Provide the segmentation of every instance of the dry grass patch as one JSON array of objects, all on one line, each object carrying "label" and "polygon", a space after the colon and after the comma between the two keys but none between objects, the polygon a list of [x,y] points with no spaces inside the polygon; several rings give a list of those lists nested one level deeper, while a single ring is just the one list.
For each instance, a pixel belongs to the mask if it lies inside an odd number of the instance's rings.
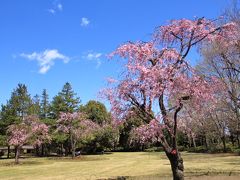
[{"label": "dry grass patch", "polygon": [[[151,179],[170,179],[171,171],[169,162],[166,158],[164,153],[154,152],[116,152],[116,153],[100,155],[87,155],[73,160],[70,158],[32,158],[20,159],[21,165],[13,165],[13,159],[0,160],[0,179],[7,179],[11,180],[18,179],[28,180],[37,179],[43,180],[44,179],[49,179],[53,180],[58,179],[72,179],[76,180],[80,179],[106,179],[118,177],[128,177],[128,179]],[[183,157],[185,166],[185,174],[187,179],[198,180],[206,177],[211,180],[214,180],[216,174],[218,179],[224,178],[228,175],[228,179],[233,176],[240,175],[240,156],[235,156],[232,154],[205,154],[183,153]]]}]

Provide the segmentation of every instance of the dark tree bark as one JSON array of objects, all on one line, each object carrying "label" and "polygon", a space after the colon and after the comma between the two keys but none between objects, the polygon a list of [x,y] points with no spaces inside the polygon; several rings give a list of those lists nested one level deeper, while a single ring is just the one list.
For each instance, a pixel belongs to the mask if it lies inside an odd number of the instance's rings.
[{"label": "dark tree bark", "polygon": [[205,134],[204,139],[204,143],[207,151],[209,149],[207,136]]},{"label": "dark tree bark", "polygon": [[15,150],[16,150],[15,157],[15,163],[18,164],[19,164],[19,160],[20,152],[21,147],[19,146],[17,146]]},{"label": "dark tree bark", "polygon": [[41,147],[41,156],[42,156],[46,155],[44,153],[44,144],[42,144]]},{"label": "dark tree bark", "polygon": [[226,140],[225,135],[221,137],[221,138],[223,145],[223,152],[226,153],[227,152],[226,147]]},{"label": "dark tree bark", "polygon": [[169,153],[170,152],[166,152],[166,154],[171,164],[171,167],[173,176],[173,180],[184,180],[184,172],[183,159],[181,157],[180,153],[175,150],[173,150],[173,151]]},{"label": "dark tree bark", "polygon": [[10,155],[10,146],[8,146],[7,158],[9,159]]},{"label": "dark tree bark", "polygon": [[194,136],[192,136],[193,144],[194,150],[196,147],[196,141]]},{"label": "dark tree bark", "polygon": [[75,145],[73,137],[73,133],[71,131],[70,138],[71,144],[71,148],[72,158],[76,157],[75,156]]},{"label": "dark tree bark", "polygon": [[61,152],[60,153],[62,157],[64,155],[63,148],[64,150],[63,146],[63,143],[61,143]]},{"label": "dark tree bark", "polygon": [[239,131],[237,131],[237,136],[236,134],[237,138],[236,136],[237,141],[237,145],[239,149],[240,148],[240,144],[239,135]]},{"label": "dark tree bark", "polygon": [[230,139],[230,140],[232,144],[233,147],[234,145],[234,137],[231,132]]}]

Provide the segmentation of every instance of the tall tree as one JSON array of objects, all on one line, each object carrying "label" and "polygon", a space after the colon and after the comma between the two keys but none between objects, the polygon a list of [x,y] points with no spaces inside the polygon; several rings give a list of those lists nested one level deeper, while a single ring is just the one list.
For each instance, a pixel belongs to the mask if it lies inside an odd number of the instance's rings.
[{"label": "tall tree", "polygon": [[7,126],[11,125],[12,124],[21,122],[24,118],[25,117],[31,113],[31,109],[32,101],[30,96],[28,93],[26,85],[22,84],[18,84],[17,88],[13,90],[12,95],[11,93],[11,98],[8,100],[6,105],[2,105],[1,110],[1,124],[4,126],[0,126],[3,128],[3,131],[0,131],[5,133],[6,131]]},{"label": "tall tree", "polygon": [[35,115],[40,116],[40,97],[37,93],[32,99],[32,104],[30,110],[30,114],[34,114]]},{"label": "tall tree", "polygon": [[222,99],[223,103],[227,104],[232,111],[235,117],[230,121],[230,130],[236,134],[238,145],[240,148],[240,57],[240,11],[239,4],[234,3],[231,7],[227,9],[225,13],[225,17],[224,21],[231,22],[235,28],[231,30],[231,33],[226,33],[223,38],[219,39],[215,39],[212,43],[205,44],[202,48],[202,54],[204,59],[202,63],[199,65],[198,70],[206,76],[214,76],[222,81],[226,88],[227,93],[226,98]]},{"label": "tall tree", "polygon": [[[211,79],[207,81],[196,73],[194,69],[189,64],[186,59],[192,47],[198,44],[203,40],[207,40],[211,41],[217,38],[219,39],[223,38],[225,34],[232,31],[235,27],[232,23],[218,28],[213,21],[202,18],[194,20],[174,20],[168,25],[157,27],[153,40],[149,42],[129,42],[119,47],[113,54],[113,56],[118,55],[124,59],[127,60],[123,75],[119,81],[116,81],[116,85],[105,91],[112,106],[112,110],[116,118],[122,118],[129,108],[133,106],[145,114],[151,119],[150,125],[145,127],[142,135],[146,135],[145,139],[150,136],[154,136],[154,139],[160,142],[170,162],[174,180],[184,180],[184,175],[183,160],[178,150],[176,138],[178,127],[178,116],[186,101],[190,101],[195,105],[190,108],[200,108],[201,100],[206,99],[210,100],[214,99],[213,92],[217,89],[218,81]],[[158,104],[159,107],[154,109],[153,104]],[[158,113],[152,114],[156,109],[160,109]],[[172,102],[170,106],[168,102]]]},{"label": "tall tree", "polygon": [[53,112],[54,112],[56,117],[58,117],[60,112],[67,112],[72,113],[76,111],[77,111],[78,106],[80,102],[80,98],[78,97],[76,97],[76,93],[73,90],[71,84],[67,82],[63,87],[63,89],[58,94],[58,95],[53,98],[52,106]]},{"label": "tall tree", "polygon": [[42,93],[40,105],[41,109],[40,108],[41,113],[40,117],[42,118],[46,118],[44,119],[48,118],[50,111],[49,96],[46,89],[45,90],[44,88]]},{"label": "tall tree", "polygon": [[31,98],[29,92],[28,94],[27,86],[23,84],[18,84],[17,88],[13,91],[10,99],[8,105],[10,108],[14,109],[15,112],[17,117],[19,117],[23,120],[29,113],[30,115],[30,109],[32,102]]}]

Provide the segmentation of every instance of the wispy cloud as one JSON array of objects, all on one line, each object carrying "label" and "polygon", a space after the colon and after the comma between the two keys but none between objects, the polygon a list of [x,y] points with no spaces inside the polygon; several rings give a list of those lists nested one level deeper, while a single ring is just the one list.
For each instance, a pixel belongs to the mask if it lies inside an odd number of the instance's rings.
[{"label": "wispy cloud", "polygon": [[82,57],[86,59],[89,61],[95,61],[97,63],[96,68],[99,68],[101,64],[101,59],[100,58],[104,55],[102,53],[90,52],[85,56]]},{"label": "wispy cloud", "polygon": [[55,14],[56,11],[53,9],[48,9],[48,12],[52,14]]},{"label": "wispy cloud", "polygon": [[62,3],[61,3],[57,0],[55,0],[52,4],[52,8],[47,9],[48,12],[52,14],[54,14],[58,12],[58,11],[62,11],[63,10],[63,6]]},{"label": "wispy cloud", "polygon": [[70,59],[69,57],[64,55],[60,53],[59,53],[57,49],[46,49],[45,51],[41,52],[34,52],[29,54],[23,53],[20,54],[20,56],[29,60],[33,60],[38,62],[38,66],[40,67],[39,72],[39,73],[43,74],[47,73],[50,69],[55,63],[56,60],[61,60],[65,63],[68,63]]},{"label": "wispy cloud", "polygon": [[63,9],[63,5],[60,3],[57,4],[57,9],[60,11],[64,10]]},{"label": "wispy cloud", "polygon": [[88,18],[84,17],[82,18],[81,19],[81,26],[84,26],[82,27],[87,26],[88,26],[90,22]]}]

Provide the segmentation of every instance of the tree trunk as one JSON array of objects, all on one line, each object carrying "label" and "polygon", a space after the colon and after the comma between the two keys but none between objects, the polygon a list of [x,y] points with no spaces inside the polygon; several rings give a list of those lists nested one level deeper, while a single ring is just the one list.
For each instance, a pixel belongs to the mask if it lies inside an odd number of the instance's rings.
[{"label": "tree trunk", "polygon": [[222,133],[223,133],[221,138],[223,145],[223,152],[226,153],[227,152],[226,147],[226,139],[225,132],[225,128],[224,127]]},{"label": "tree trunk", "polygon": [[40,157],[38,156],[40,156],[39,150],[39,146],[37,144],[35,149],[36,151],[36,156]]},{"label": "tree trunk", "polygon": [[64,150],[63,146],[63,143],[61,143],[61,153],[60,151],[61,156],[64,156],[63,148]]},{"label": "tree trunk", "polygon": [[71,141],[71,145],[72,157],[73,159],[75,156],[75,143],[73,141],[73,134],[71,133],[70,137]]},{"label": "tree trunk", "polygon": [[19,164],[19,160],[20,152],[21,147],[19,146],[17,146],[16,149],[15,160],[15,164]]},{"label": "tree trunk", "polygon": [[234,137],[232,133],[231,132],[230,139],[230,140],[232,144],[233,147],[234,145]]},{"label": "tree trunk", "polygon": [[204,141],[206,149],[207,151],[209,146],[208,145],[208,140],[206,134],[204,138],[205,142]]},{"label": "tree trunk", "polygon": [[225,136],[222,136],[221,138],[223,145],[223,152],[226,153],[227,152],[226,147],[226,140]]},{"label": "tree trunk", "polygon": [[10,146],[8,146],[7,158],[9,159],[10,155]]},{"label": "tree trunk", "polygon": [[181,157],[180,153],[175,150],[173,150],[173,151],[169,153],[170,152],[166,152],[166,154],[171,164],[172,173],[173,177],[173,180],[184,180],[184,172],[183,159]]},{"label": "tree trunk", "polygon": [[240,148],[240,144],[239,135],[239,131],[237,129],[237,136],[236,134],[237,138],[236,136],[237,141],[237,145],[239,149]]},{"label": "tree trunk", "polygon": [[43,158],[44,154],[44,144],[42,144],[41,147],[41,155]]},{"label": "tree trunk", "polygon": [[196,141],[194,136],[192,136],[193,144],[195,150],[196,148]]},{"label": "tree trunk", "polygon": [[186,136],[188,137],[188,148],[191,148],[192,146],[192,140],[191,135]]}]

